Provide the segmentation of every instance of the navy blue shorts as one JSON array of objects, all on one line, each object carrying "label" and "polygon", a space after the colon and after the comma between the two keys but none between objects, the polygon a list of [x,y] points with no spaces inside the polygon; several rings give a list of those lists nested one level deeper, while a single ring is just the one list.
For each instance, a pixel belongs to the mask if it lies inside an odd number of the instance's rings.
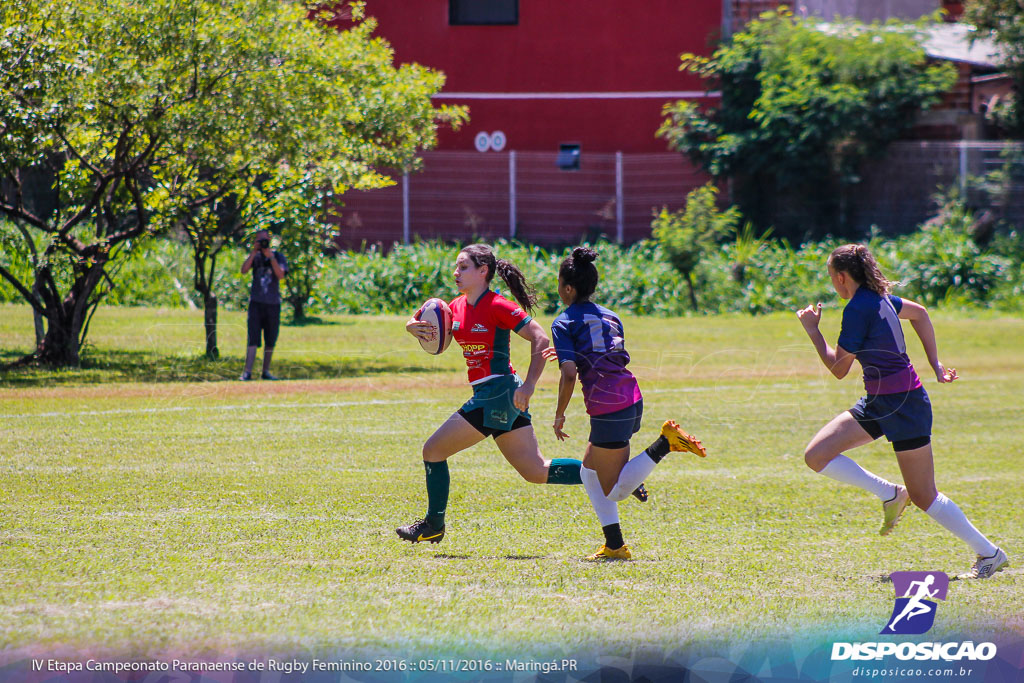
[{"label": "navy blue shorts", "polygon": [[643,399],[624,409],[610,413],[590,417],[591,428],[589,441],[592,445],[603,448],[614,449],[627,447],[631,436],[640,429],[643,411]]},{"label": "navy blue shorts", "polygon": [[281,305],[250,301],[248,310],[247,327],[248,347],[259,347],[261,343],[261,332],[265,341],[267,349],[274,349],[279,335]]},{"label": "navy blue shorts", "polygon": [[858,423],[874,440],[884,435],[893,445],[894,451],[899,452],[919,448],[930,443],[932,423],[932,411],[929,398],[923,386],[908,392],[889,394],[868,395],[862,398],[849,411]]}]

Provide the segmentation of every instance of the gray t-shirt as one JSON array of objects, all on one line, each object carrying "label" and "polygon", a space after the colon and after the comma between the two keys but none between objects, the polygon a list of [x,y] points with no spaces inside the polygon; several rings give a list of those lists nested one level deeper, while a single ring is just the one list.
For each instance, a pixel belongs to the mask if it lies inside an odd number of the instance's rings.
[{"label": "gray t-shirt", "polygon": [[[274,273],[271,263],[262,253],[257,253],[253,260],[252,271],[253,276],[249,301],[268,304],[281,304],[281,299],[278,280]],[[273,254],[283,272],[287,273],[288,267],[285,257],[275,250]]]}]

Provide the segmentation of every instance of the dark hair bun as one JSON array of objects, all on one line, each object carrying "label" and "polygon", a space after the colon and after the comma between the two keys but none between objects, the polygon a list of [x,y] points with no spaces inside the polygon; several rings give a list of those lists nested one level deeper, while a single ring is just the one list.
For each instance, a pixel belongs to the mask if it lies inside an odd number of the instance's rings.
[{"label": "dark hair bun", "polygon": [[572,253],[572,258],[575,262],[584,263],[592,263],[598,256],[597,252],[587,247],[576,247]]}]

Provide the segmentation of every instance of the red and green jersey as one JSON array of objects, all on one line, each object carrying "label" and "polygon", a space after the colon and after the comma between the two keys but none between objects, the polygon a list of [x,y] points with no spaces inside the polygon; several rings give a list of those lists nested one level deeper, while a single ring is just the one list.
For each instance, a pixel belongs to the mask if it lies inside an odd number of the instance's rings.
[{"label": "red and green jersey", "polygon": [[476,384],[495,377],[514,374],[510,361],[510,333],[518,331],[532,319],[522,308],[488,289],[474,305],[468,302],[464,294],[450,303],[453,319],[453,338],[462,348],[467,365],[470,384]]}]

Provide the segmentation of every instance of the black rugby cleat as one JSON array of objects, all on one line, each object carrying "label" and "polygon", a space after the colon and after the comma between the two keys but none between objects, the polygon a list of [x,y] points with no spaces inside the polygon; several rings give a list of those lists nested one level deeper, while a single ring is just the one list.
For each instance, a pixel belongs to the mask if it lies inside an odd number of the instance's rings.
[{"label": "black rugby cleat", "polygon": [[643,482],[632,492],[632,496],[636,498],[639,502],[645,502],[648,500],[649,494]]},{"label": "black rugby cleat", "polygon": [[438,543],[442,540],[445,534],[445,527],[435,528],[425,519],[419,519],[409,525],[398,527],[395,532],[401,539],[415,543],[423,542]]}]

